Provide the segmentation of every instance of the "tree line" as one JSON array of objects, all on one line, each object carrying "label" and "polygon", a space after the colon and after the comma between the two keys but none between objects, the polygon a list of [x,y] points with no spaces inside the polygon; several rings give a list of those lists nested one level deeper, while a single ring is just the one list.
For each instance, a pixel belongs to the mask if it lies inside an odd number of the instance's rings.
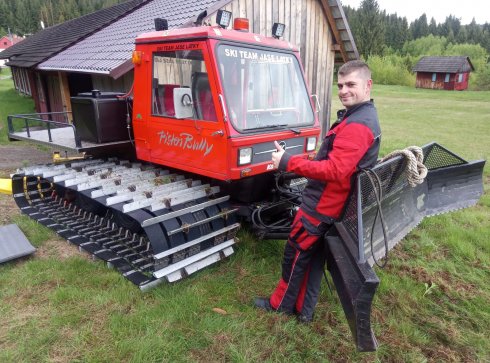
[{"label": "tree line", "polygon": [[475,70],[472,74],[472,80],[469,87],[475,90],[490,90],[490,27],[490,23],[479,24],[473,19],[470,24],[462,25],[460,19],[453,15],[448,15],[443,23],[436,23],[434,18],[428,20],[426,14],[422,14],[419,18],[409,23],[405,17],[401,17],[396,14],[387,14],[385,10],[381,10],[376,0],[363,0],[357,10],[348,6],[344,8],[355,42],[361,57],[367,61],[373,72],[373,78],[377,83],[386,84],[395,84],[411,86],[415,85],[415,77],[412,72],[412,68],[422,56],[469,56]]},{"label": "tree line", "polygon": [[409,23],[406,17],[401,17],[396,14],[387,14],[385,10],[381,10],[376,0],[363,0],[357,10],[346,5],[344,10],[358,49],[361,55],[367,59],[370,55],[380,55],[389,50],[401,52],[406,42],[431,35],[435,37],[444,37],[449,42],[455,44],[479,44],[490,53],[490,23],[477,24],[474,18],[470,24],[462,25],[460,19],[454,15],[448,15],[443,23],[436,23],[434,18],[428,19],[425,13],[418,18]]},{"label": "tree line", "polygon": [[41,21],[46,28],[81,16],[128,0],[0,0],[0,37],[9,33],[22,36],[26,36],[37,32],[42,29]]},{"label": "tree line", "polygon": [[[490,23],[478,24],[473,20],[470,24],[462,25],[460,19],[454,15],[448,15],[443,23],[436,23],[434,18],[428,19],[424,13],[419,18],[409,23],[406,18],[381,10],[376,0],[363,0],[357,10],[346,5],[344,9],[360,55],[366,60],[374,70],[373,74],[377,83],[410,85],[414,85],[414,77],[411,70],[420,57],[426,55],[468,55],[476,69],[472,76],[474,89],[490,89],[490,67],[489,63],[490,45]],[[35,33],[45,27],[52,26],[128,0],[0,0],[0,36],[10,33],[25,36]]]}]

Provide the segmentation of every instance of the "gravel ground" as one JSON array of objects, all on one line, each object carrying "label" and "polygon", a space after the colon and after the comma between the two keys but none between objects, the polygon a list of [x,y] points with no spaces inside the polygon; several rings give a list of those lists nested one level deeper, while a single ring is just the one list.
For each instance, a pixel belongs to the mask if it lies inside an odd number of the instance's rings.
[{"label": "gravel ground", "polygon": [[[30,165],[41,164],[52,162],[52,154],[51,150],[41,150],[35,146],[15,143],[12,143],[7,145],[0,145],[0,178],[9,178],[10,174],[15,172],[17,168],[19,168]],[[11,195],[0,194],[0,225],[12,223],[12,216],[20,214],[20,213]]]},{"label": "gravel ground", "polygon": [[0,172],[3,178],[5,177],[5,173],[9,174],[19,168],[32,165],[49,163],[52,162],[52,151],[48,149],[40,149],[35,146],[23,144],[16,145],[15,142],[7,145],[0,145]]},{"label": "gravel ground", "polygon": [[[52,162],[52,151],[47,148],[39,148],[35,146],[13,142],[7,145],[0,145],[0,178],[9,178],[10,174],[15,172],[17,168],[39,164],[44,164]],[[34,255],[35,258],[52,258],[65,259],[74,256],[81,256],[89,259],[88,255],[81,254],[76,247],[70,244],[56,236],[43,243],[37,250]],[[20,211],[11,195],[0,194],[0,225],[5,225],[15,223],[14,218],[20,214]]]}]

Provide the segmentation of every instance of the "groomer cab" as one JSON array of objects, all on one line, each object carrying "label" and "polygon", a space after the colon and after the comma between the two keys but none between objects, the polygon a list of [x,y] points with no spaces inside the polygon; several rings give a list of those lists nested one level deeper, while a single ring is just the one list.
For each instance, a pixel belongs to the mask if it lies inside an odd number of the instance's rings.
[{"label": "groomer cab", "polygon": [[274,150],[274,140],[280,142],[291,153],[313,158],[320,130],[313,101],[309,94],[299,56],[298,48],[276,36],[270,37],[249,33],[247,19],[235,19],[234,29],[227,30],[225,26],[203,26],[155,31],[137,36],[133,58],[135,77],[133,113],[133,124],[136,152],[139,159],[223,181],[231,181],[272,172],[271,154]]}]

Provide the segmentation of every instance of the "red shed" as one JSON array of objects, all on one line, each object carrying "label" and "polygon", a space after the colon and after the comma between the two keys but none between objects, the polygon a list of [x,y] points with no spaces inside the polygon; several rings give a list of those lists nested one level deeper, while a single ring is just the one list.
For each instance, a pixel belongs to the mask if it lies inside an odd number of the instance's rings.
[{"label": "red shed", "polygon": [[12,35],[10,36],[6,35],[2,37],[0,37],[0,51],[4,50],[17,43],[23,40],[24,38],[16,35]]},{"label": "red shed", "polygon": [[426,56],[421,58],[412,70],[417,73],[416,78],[416,88],[442,89],[447,90],[464,90],[468,88],[469,77],[470,73],[474,68],[468,56]]}]

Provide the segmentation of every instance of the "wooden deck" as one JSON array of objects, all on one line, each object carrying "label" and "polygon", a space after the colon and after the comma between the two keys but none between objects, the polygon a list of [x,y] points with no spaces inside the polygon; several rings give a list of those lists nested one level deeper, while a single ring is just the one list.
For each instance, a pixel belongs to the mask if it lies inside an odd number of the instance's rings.
[{"label": "wooden deck", "polygon": [[30,135],[29,137],[27,131],[9,133],[9,139],[24,140],[38,144],[42,144],[54,147],[58,147],[65,150],[80,152],[89,152],[100,151],[105,148],[117,146],[128,146],[132,143],[129,140],[97,144],[92,142],[85,141],[81,141],[81,146],[77,148],[75,141],[74,133],[72,127],[61,127],[57,128],[51,129],[51,141],[49,141],[49,135],[47,129],[41,130],[30,130]]}]

